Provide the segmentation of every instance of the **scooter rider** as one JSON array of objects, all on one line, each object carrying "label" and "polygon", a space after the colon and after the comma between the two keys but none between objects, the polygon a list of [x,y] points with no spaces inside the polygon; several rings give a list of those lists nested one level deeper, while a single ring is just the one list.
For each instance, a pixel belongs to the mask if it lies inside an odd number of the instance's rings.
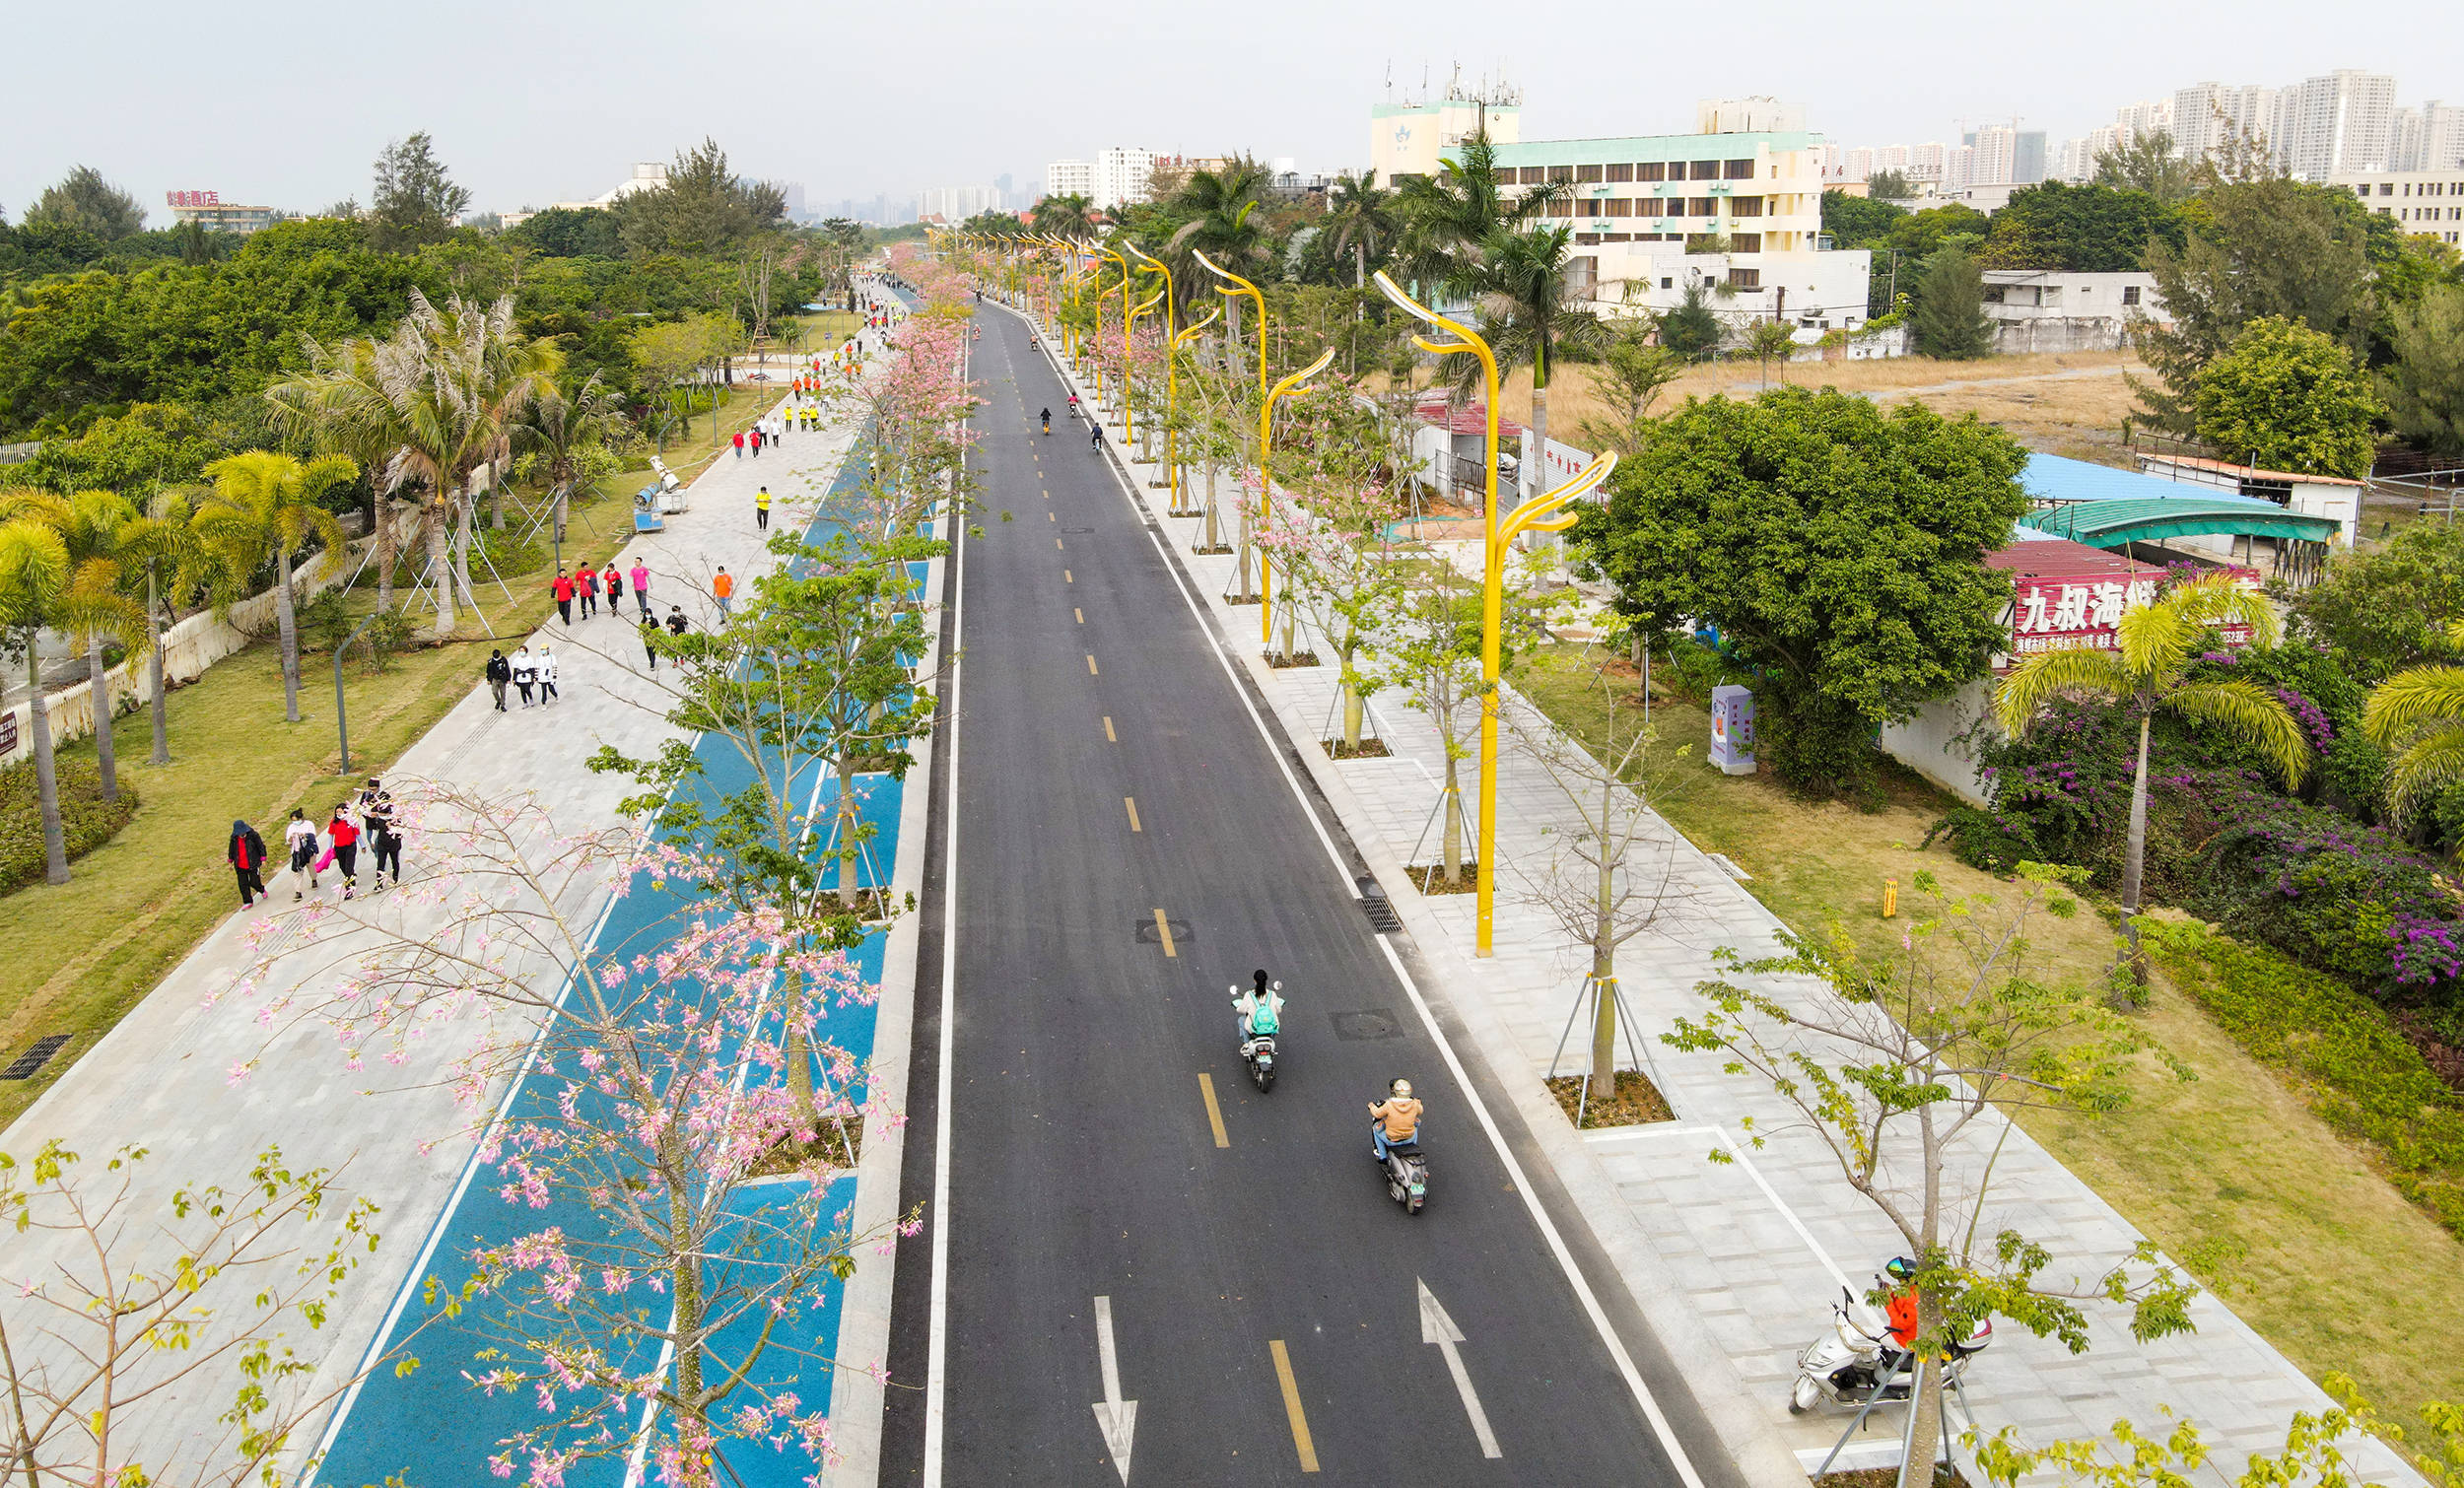
[{"label": "scooter rider", "polygon": [[1919,1301],[1916,1283],[1916,1263],[1905,1255],[1892,1257],[1883,1268],[1889,1289],[1884,1312],[1888,1337],[1880,1350],[1875,1372],[1878,1382],[1887,1382],[1911,1366],[1919,1321]]},{"label": "scooter rider", "polygon": [[1381,1165],[1386,1164],[1389,1147],[1416,1141],[1417,1124],[1423,1111],[1423,1104],[1413,1097],[1411,1084],[1407,1079],[1396,1078],[1390,1082],[1390,1094],[1386,1100],[1368,1106],[1372,1121],[1373,1155]]},{"label": "scooter rider", "polygon": [[1284,1001],[1279,992],[1279,983],[1271,981],[1266,970],[1259,969],[1254,974],[1254,986],[1247,990],[1232,988],[1232,996],[1243,1054],[1248,1054],[1253,1040],[1259,1037],[1271,1037],[1279,1034],[1279,1013]]},{"label": "scooter rider", "polygon": [[1043,409],[1041,414],[1042,426],[1042,431],[1045,436],[1049,437],[1051,430],[1051,422],[1052,416],[1049,407]]}]

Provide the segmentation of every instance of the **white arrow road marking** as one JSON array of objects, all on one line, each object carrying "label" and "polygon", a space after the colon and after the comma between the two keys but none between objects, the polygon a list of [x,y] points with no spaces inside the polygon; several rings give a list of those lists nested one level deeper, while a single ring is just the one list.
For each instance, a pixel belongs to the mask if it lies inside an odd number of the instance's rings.
[{"label": "white arrow road marking", "polygon": [[1457,1346],[1465,1341],[1465,1336],[1422,1280],[1415,1278],[1423,1343],[1440,1347],[1485,1458],[1500,1458],[1502,1454],[1481,1404],[1476,1395]]},{"label": "white arrow road marking", "polygon": [[1137,1401],[1122,1399],[1119,1366],[1113,1326],[1111,1300],[1107,1295],[1093,1298],[1105,1401],[1092,1405],[1100,1429],[1124,1484],[1129,1481],[1132,1441]]}]

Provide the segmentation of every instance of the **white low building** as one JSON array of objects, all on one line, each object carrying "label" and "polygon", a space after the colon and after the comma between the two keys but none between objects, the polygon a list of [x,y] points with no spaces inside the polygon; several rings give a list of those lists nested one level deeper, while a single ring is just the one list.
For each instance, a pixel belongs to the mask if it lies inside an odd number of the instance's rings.
[{"label": "white low building", "polygon": [[[2337,521],[2341,532],[2335,546],[2350,548],[2357,539],[2365,482],[2341,477],[2271,470],[2201,457],[2142,452],[2137,456],[2142,472],[2176,482],[2270,501],[2296,513]],[[2254,562],[2249,539],[2242,539],[2237,555],[2231,538],[2205,540],[2209,549]]]},{"label": "white low building", "polygon": [[2331,185],[2354,191],[2369,211],[2395,219],[2405,233],[2431,235],[2450,244],[2464,242],[2464,167],[2440,170],[2340,172],[2330,178]]},{"label": "white low building", "polygon": [[2058,270],[1991,269],[1983,271],[1985,313],[1996,325],[1996,351],[2003,354],[2121,349],[2127,344],[2132,323],[2144,320],[2169,324],[2172,317],[2164,306],[2153,276],[2143,272],[2078,272]]}]

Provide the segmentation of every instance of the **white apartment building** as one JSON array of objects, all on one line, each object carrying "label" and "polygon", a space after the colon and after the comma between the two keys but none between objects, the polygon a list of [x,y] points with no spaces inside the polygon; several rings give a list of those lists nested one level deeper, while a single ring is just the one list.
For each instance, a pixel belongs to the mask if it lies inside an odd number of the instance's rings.
[{"label": "white apartment building", "polygon": [[1095,164],[1088,161],[1058,161],[1046,166],[1044,193],[1048,196],[1083,196],[1091,198],[1096,194]]},{"label": "white apartment building", "polygon": [[957,223],[985,212],[997,210],[1001,206],[1000,193],[994,185],[930,188],[918,192],[917,211],[919,220],[937,218],[947,223]]},{"label": "white apartment building", "polygon": [[2332,185],[2353,190],[2369,210],[2395,219],[2406,234],[2428,234],[2447,243],[2464,243],[2464,167],[2455,167],[2443,171],[2418,171],[2341,172],[2329,179]]},{"label": "white apartment building", "polygon": [[1146,201],[1156,154],[1136,147],[1111,147],[1098,153],[1094,172],[1094,206],[1106,210]]},{"label": "white apartment building", "polygon": [[2238,135],[2258,135],[2292,173],[2306,180],[2324,181],[2340,172],[2389,169],[2394,158],[2396,112],[2394,76],[2356,69],[2339,69],[2281,88],[2198,83],[2174,93],[2172,133],[2181,156],[2196,161],[2214,152]]},{"label": "white apartment building", "polygon": [[1547,221],[1572,228],[1578,255],[1577,276],[1608,314],[1623,306],[1660,310],[1678,304],[1691,285],[1719,290],[1711,304],[1724,317],[1740,323],[1765,318],[1785,319],[1812,333],[1864,323],[1871,253],[1820,250],[1821,139],[1802,129],[1713,130],[1710,125],[1803,119],[1767,99],[1701,103],[1697,134],[1498,143],[1497,162],[1521,186],[1559,183],[1567,194],[1548,209]]},{"label": "white apartment building", "polygon": [[2121,349],[2126,343],[2133,323],[2142,319],[2168,324],[2172,321],[2152,275],[2142,272],[2091,273],[2056,270],[1989,269],[1983,271],[1985,313],[1996,326],[1996,350],[2002,354]]},{"label": "white apartment building", "polygon": [[2464,168],[2464,105],[2447,105],[2433,99],[2417,107],[2398,108],[2394,114],[2388,170],[2393,171],[2444,171]]}]

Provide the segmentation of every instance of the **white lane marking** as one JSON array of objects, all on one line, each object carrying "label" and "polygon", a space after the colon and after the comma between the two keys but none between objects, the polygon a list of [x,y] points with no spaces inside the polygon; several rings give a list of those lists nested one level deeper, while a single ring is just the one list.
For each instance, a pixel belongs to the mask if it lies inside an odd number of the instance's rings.
[{"label": "white lane marking", "polygon": [[958,940],[956,865],[958,861],[961,669],[965,650],[963,626],[964,563],[951,588],[953,647],[949,656],[948,705],[949,732],[948,771],[945,779],[944,931],[935,1122],[933,1194],[928,1215],[932,1230],[923,1488],[941,1488],[946,1418],[947,1296],[949,1269],[950,1168],[953,1140],[951,1105],[954,1087],[955,973]]},{"label": "white lane marking", "polygon": [[1111,1301],[1108,1295],[1093,1298],[1101,1372],[1105,1399],[1092,1405],[1102,1434],[1124,1485],[1129,1481],[1137,1401],[1123,1399],[1113,1322]]},{"label": "white lane marking", "polygon": [[[1576,1262],[1430,1008],[1388,937],[1372,936],[1421,1020],[1585,1312],[1686,1488],[1706,1488]],[[1156,526],[1148,527],[1149,537],[1266,749],[1343,883],[1350,883],[1351,873],[1249,695],[1205,614],[1184,580]],[[1134,512],[1138,511],[1136,497],[1116,472],[1116,481]]]},{"label": "white lane marking", "polygon": [[1457,1346],[1467,1339],[1422,1279],[1415,1277],[1423,1344],[1435,1344],[1441,1351],[1485,1458],[1500,1458],[1502,1454],[1480,1401],[1476,1395]]}]

